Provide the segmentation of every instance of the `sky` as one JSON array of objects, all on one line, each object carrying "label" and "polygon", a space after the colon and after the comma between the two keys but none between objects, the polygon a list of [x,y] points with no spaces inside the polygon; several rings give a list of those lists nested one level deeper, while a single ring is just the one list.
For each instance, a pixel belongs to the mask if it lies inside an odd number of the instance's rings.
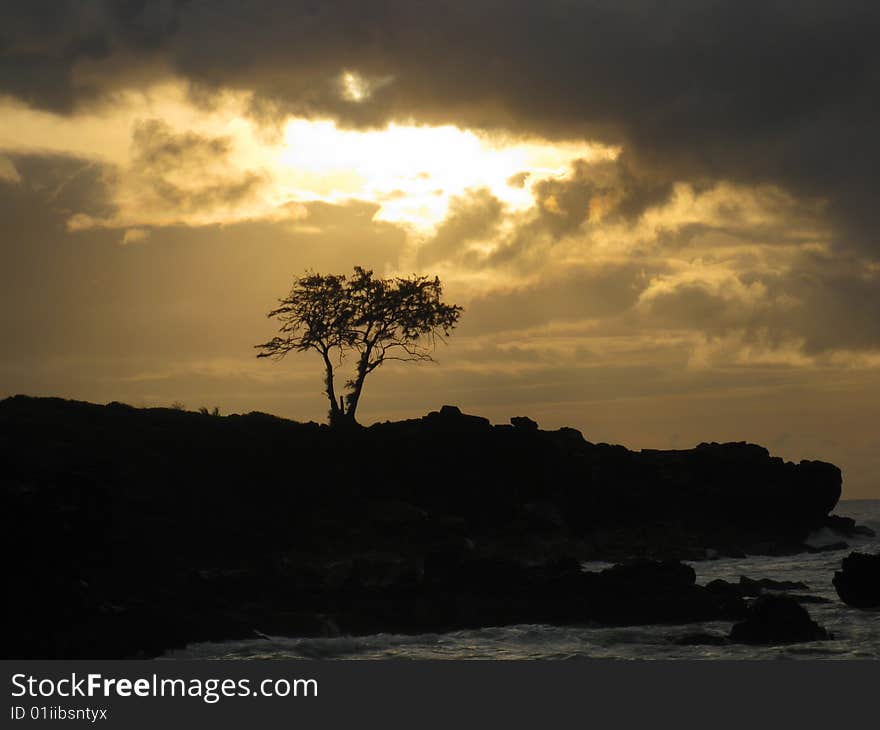
[{"label": "sky", "polygon": [[280,362],[255,359],[254,345],[272,338],[276,325],[265,315],[306,270],[344,274],[359,264],[382,276],[439,275],[446,301],[465,307],[458,327],[429,364],[387,363],[368,378],[359,412],[361,422],[417,417],[448,403],[500,423],[527,414],[546,428],[573,426],[592,442],[621,443],[631,448],[689,448],[703,441],[751,441],[784,458],[831,460],[844,470],[844,498],[880,497],[880,204],[880,44],[880,6],[866,2],[637,0],[449,1],[11,0],[0,5],[0,397],[20,393],[149,406],[219,407],[223,413],[259,410],[301,420],[326,419],[320,357],[294,354]]}]

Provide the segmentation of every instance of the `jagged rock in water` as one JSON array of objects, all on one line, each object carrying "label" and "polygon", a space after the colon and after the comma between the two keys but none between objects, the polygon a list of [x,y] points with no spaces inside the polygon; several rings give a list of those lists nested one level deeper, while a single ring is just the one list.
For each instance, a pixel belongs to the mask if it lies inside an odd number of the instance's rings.
[{"label": "jagged rock in water", "polygon": [[810,586],[798,581],[778,581],[764,578],[760,579],[753,579],[740,575],[738,583],[732,583],[719,578],[707,583],[706,588],[718,594],[742,597],[755,597],[768,592],[782,592],[792,590],[808,590]]},{"label": "jagged rock in water", "polygon": [[814,546],[807,544],[806,546],[807,552],[814,553],[834,552],[847,549],[849,546],[848,542],[842,541],[816,546]]},{"label": "jagged rock in water", "polygon": [[765,578],[759,579],[752,579],[745,576],[739,576],[739,584],[743,596],[757,596],[764,592],[773,591],[808,590],[809,586],[803,582],[797,581],[779,581]]},{"label": "jagged rock in water", "polygon": [[827,631],[812,619],[807,611],[794,598],[778,595],[766,594],[758,597],[750,607],[747,618],[743,621],[734,625],[731,630],[730,639],[733,643],[754,644],[780,644],[824,640],[829,638]]},{"label": "jagged rock in water", "polygon": [[874,555],[857,552],[853,552],[842,561],[841,571],[835,572],[833,583],[838,594],[842,601],[848,605],[862,609],[880,609],[880,554]]},{"label": "jagged rock in water", "polygon": [[696,646],[707,645],[718,646],[730,644],[728,637],[718,634],[706,632],[695,632],[676,637],[671,637],[672,643],[682,646]]},{"label": "jagged rock in water", "polygon": [[853,518],[836,515],[829,515],[825,521],[825,527],[834,532],[847,537],[875,537],[876,533],[869,527],[862,525],[857,525]]}]

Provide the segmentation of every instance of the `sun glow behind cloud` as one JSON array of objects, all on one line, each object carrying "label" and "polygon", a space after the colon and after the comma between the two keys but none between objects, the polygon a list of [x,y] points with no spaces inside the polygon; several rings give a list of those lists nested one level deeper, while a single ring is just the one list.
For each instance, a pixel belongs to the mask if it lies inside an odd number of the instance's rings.
[{"label": "sun glow behind cloud", "polygon": [[[214,225],[250,220],[300,219],[304,211],[299,204],[314,201],[336,203],[354,200],[377,204],[376,220],[400,224],[427,236],[446,216],[451,199],[469,189],[486,188],[514,212],[534,206],[530,184],[539,180],[567,175],[574,160],[602,161],[615,158],[620,150],[597,144],[497,137],[453,126],[390,125],[382,129],[364,131],[342,128],[330,120],[289,118],[276,136],[248,113],[249,95],[232,92],[216,97],[207,108],[193,102],[182,85],[164,84],[144,93],[120,95],[114,104],[66,116],[31,109],[17,101],[0,99],[0,149],[15,154],[62,154],[108,166],[108,203],[115,213],[100,218],[74,210],[69,218],[71,231],[93,228],[145,228],[172,225]],[[347,85],[363,96],[367,87],[353,76]],[[144,125],[152,125],[156,134],[145,150]],[[172,164],[144,169],[144,161],[168,160]],[[215,159],[205,157],[213,149]]]},{"label": "sun glow behind cloud", "polygon": [[451,198],[471,188],[486,188],[513,210],[526,209],[535,203],[528,186],[518,185],[510,179],[520,174],[537,179],[566,175],[573,160],[614,159],[617,149],[583,143],[552,143],[540,140],[498,140],[452,126],[410,126],[393,124],[382,130],[362,131],[340,129],[331,121],[300,120],[290,120],[285,129],[285,147],[278,158],[282,168],[277,174],[278,183],[292,199],[318,198],[330,202],[356,198],[380,204],[377,220],[408,224],[421,231],[429,230],[444,219]]},{"label": "sun glow behind cloud", "polygon": [[[693,439],[787,438],[787,457],[839,459],[875,495],[879,453],[873,435],[880,390],[880,274],[876,230],[876,108],[868,103],[877,62],[869,17],[840,2],[827,12],[780,11],[746,40],[756,59],[787,48],[790,64],[740,64],[732,75],[729,60],[743,55],[742,38],[710,13],[671,14],[665,4],[628,3],[612,15],[590,3],[561,3],[537,14],[527,3],[506,3],[503,22],[489,22],[480,3],[419,5],[404,2],[364,14],[362,4],[327,13],[293,3],[206,14],[205,3],[163,3],[164,11],[118,13],[98,2],[46,26],[32,13],[3,12],[6,66],[0,96],[0,203],[4,204],[2,337],[15,355],[2,364],[7,392],[50,392],[89,399],[219,404],[225,410],[258,408],[300,418],[323,418],[310,359],[298,357],[277,370],[253,359],[252,343],[273,333],[263,314],[299,271],[344,272],[359,263],[386,276],[416,272],[440,276],[448,299],[467,308],[451,346],[437,353],[443,367],[388,370],[371,387],[367,418],[407,417],[438,407],[437,395],[494,419],[527,412],[545,425],[581,425],[590,439],[661,447]],[[828,27],[844,45],[836,56],[854,63],[829,63]],[[626,143],[625,154],[589,142]],[[606,38],[628,38],[625,54]],[[829,422],[839,446],[826,446]],[[682,57],[702,59],[684,70]]]}]

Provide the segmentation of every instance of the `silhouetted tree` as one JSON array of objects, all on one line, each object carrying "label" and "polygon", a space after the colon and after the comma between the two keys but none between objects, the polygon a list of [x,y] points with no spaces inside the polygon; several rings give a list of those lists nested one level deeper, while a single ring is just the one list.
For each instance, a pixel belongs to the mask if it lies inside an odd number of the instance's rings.
[{"label": "silhouetted tree", "polygon": [[[266,316],[280,320],[279,336],[255,347],[262,350],[257,356],[282,359],[288,352],[314,350],[321,355],[325,369],[325,391],[330,404],[330,424],[354,423],[366,376],[386,361],[430,361],[438,338],[448,336],[458,321],[462,308],[441,302],[442,289],[439,279],[413,275],[407,278],[376,279],[371,270],[355,267],[352,276],[309,273],[295,280],[289,294]],[[334,362],[338,364],[350,353],[358,356],[354,376],[345,383],[345,395],[337,400],[334,382]]]}]

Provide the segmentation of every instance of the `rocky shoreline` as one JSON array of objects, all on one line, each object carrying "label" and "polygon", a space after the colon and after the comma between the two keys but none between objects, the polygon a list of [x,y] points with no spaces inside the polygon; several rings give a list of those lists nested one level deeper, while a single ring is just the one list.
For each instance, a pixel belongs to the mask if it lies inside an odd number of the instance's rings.
[{"label": "rocky shoreline", "polygon": [[[841,494],[841,473],[832,463],[787,463],[752,444],[703,444],[689,450],[633,452],[619,446],[591,443],[573,429],[543,431],[525,416],[499,426],[447,406],[420,419],[345,430],[289,421],[260,413],[222,417],[189,412],[16,396],[0,402],[0,477],[14,633],[6,652],[11,657],[101,657],[154,656],[188,642],[273,634],[314,636],[383,631],[431,631],[512,623],[637,624],[749,619],[743,592],[696,585],[692,568],[677,561],[746,554],[790,554],[811,549],[804,542],[812,531],[827,527],[845,538],[862,530],[850,520],[829,515]],[[602,572],[584,573],[579,564],[590,559],[623,563]],[[786,607],[770,606],[763,614],[792,616]]]}]

